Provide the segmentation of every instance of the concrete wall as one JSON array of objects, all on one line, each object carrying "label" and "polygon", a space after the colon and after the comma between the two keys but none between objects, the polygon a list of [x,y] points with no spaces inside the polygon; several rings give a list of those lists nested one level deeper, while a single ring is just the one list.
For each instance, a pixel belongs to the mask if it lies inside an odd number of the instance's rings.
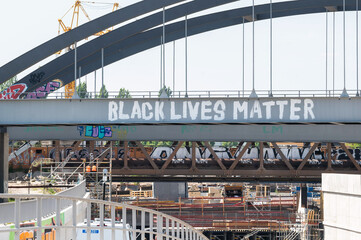
[{"label": "concrete wall", "polygon": [[361,175],[341,174],[322,174],[322,188],[324,195],[324,215],[325,237],[326,240],[340,239],[357,240],[361,239]]},{"label": "concrete wall", "polygon": [[179,197],[183,198],[187,198],[188,196],[188,184],[185,182],[154,182],[153,185],[153,196],[159,200],[163,200],[178,201]]}]

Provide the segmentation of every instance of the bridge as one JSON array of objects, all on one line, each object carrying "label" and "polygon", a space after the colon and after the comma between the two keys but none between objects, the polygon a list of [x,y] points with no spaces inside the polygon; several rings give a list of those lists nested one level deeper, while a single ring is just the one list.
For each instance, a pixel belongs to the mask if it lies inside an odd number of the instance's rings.
[{"label": "bridge", "polygon": [[[232,0],[196,0],[192,1],[172,0],[146,0],[131,5],[92,21],[48,41],[6,64],[0,68],[0,83],[30,67],[54,53],[74,44],[73,49],[51,61],[20,79],[17,83],[0,93],[0,110],[3,114],[0,118],[1,131],[0,146],[1,178],[6,180],[8,140],[67,140],[82,141],[87,140],[120,141],[125,152],[118,169],[114,169],[114,174],[123,180],[134,177],[138,179],[158,179],[201,180],[277,180],[312,181],[320,180],[321,173],[326,171],[335,172],[361,173],[360,161],[355,151],[347,149],[345,142],[360,142],[359,132],[361,119],[359,89],[346,89],[346,69],[344,68],[344,87],[341,91],[333,89],[310,91],[277,91],[272,88],[272,76],[270,80],[270,89],[258,92],[254,86],[254,43],[253,48],[253,75],[251,92],[244,89],[224,92],[193,92],[188,90],[175,92],[171,95],[148,92],[141,93],[130,99],[109,98],[65,99],[59,88],[77,79],[105,66],[133,55],[176,40],[218,29],[241,24],[253,24],[258,21],[317,13],[358,11],[358,1],[323,0],[309,0],[289,1],[242,7],[203,15],[187,19],[191,14],[236,1]],[[140,141],[161,140],[175,142],[168,158],[152,159]],[[210,145],[209,141],[238,141],[237,154],[221,159]],[[282,152],[279,142],[303,142],[308,153],[296,159],[290,159]],[[183,143],[187,143],[190,150],[184,166],[175,166],[176,156]],[[244,163],[243,155],[254,143],[258,142],[259,155],[248,165]],[[112,31],[77,47],[76,43],[100,31],[118,24],[122,25]],[[128,159],[127,151],[132,143],[144,153],[143,159]],[[320,166],[311,166],[310,159],[317,148],[324,152]],[[203,165],[199,163],[195,148],[207,149],[212,155],[198,157],[210,164]],[[277,164],[270,166],[264,156],[266,149],[272,149]],[[334,167],[340,148],[343,152],[342,167]],[[1,183],[0,192],[7,188]],[[163,75],[160,86],[165,86]],[[126,22],[136,18],[141,18],[136,21]],[[173,22],[182,17],[186,19]],[[93,134],[93,128],[98,132]]]}]

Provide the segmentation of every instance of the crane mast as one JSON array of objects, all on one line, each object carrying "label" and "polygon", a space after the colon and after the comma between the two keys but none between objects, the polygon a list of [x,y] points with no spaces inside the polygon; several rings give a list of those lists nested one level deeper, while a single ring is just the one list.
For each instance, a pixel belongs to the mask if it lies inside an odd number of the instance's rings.
[{"label": "crane mast", "polygon": [[[76,0],[74,4],[71,7],[64,15],[62,18],[58,19],[59,25],[58,31],[58,35],[69,31],[79,26],[80,12],[81,11],[88,21],[92,21],[91,20],[88,14],[84,8],[82,3],[93,4],[101,4],[112,5],[112,12],[118,10],[120,4],[116,3],[102,3],[92,2],[82,1]],[[75,91],[75,82],[73,81],[65,86],[65,98],[71,98],[73,95]],[[72,16],[71,21],[69,25],[66,25],[63,20],[65,16],[67,16],[69,12],[71,12],[72,10]],[[113,30],[113,28],[112,28],[102,31],[98,32],[92,35],[96,36],[100,36],[105,34]],[[67,49],[68,50],[72,49],[70,45]],[[55,54],[60,54],[62,50],[61,50]]]}]

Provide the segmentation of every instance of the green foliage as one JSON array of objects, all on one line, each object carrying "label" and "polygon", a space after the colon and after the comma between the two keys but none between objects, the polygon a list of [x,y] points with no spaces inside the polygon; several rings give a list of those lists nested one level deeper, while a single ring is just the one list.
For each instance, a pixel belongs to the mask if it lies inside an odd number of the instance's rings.
[{"label": "green foliage", "polygon": [[48,188],[47,190],[48,194],[49,194],[53,195],[57,193],[57,191],[56,190],[52,188]]},{"label": "green foliage", "polygon": [[87,91],[87,83],[85,82],[81,82],[79,83],[81,84],[77,85],[76,90],[78,94],[79,97],[82,98],[89,98],[89,93]]},{"label": "green foliage", "polygon": [[172,146],[173,142],[171,141],[142,141],[142,144],[146,147],[168,147]]},{"label": "green foliage", "polygon": [[352,149],[361,148],[361,143],[347,143],[346,145],[347,147]]},{"label": "green foliage", "polygon": [[97,94],[97,98],[108,98],[108,94],[109,95],[107,90],[105,86],[106,85],[103,85],[100,90],[100,92],[98,96]]},{"label": "green foliage", "polygon": [[128,90],[124,88],[120,88],[117,98],[131,98],[131,96],[129,90]]},{"label": "green foliage", "polygon": [[222,142],[222,146],[225,147],[237,147],[239,143],[237,142]]},{"label": "green foliage", "polygon": [[171,88],[169,87],[164,86],[164,87],[159,90],[159,92],[158,96],[160,97],[163,91],[164,89],[168,97],[170,97],[172,93]]},{"label": "green foliage", "polygon": [[7,81],[1,84],[0,85],[0,92],[6,89],[12,85],[16,82],[17,82],[17,76],[15,76],[13,77]]}]

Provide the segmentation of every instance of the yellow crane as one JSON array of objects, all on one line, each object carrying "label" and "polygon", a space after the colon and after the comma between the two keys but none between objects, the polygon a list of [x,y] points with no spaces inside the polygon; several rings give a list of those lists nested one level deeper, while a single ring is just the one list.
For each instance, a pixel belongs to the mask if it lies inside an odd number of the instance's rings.
[{"label": "yellow crane", "polygon": [[[59,25],[58,31],[58,35],[69,31],[76,27],[78,27],[79,23],[80,15],[80,10],[84,15],[88,21],[92,21],[91,20],[88,14],[85,10],[83,6],[83,3],[90,4],[100,4],[111,5],[113,6],[112,11],[116,11],[119,7],[119,3],[101,3],[93,2],[81,1],[77,0],[71,8],[66,12],[62,18],[58,19]],[[75,82],[73,81],[65,86],[65,98],[71,98],[73,95],[75,91]],[[72,11],[72,16],[71,20],[70,25],[66,25],[63,20],[65,16],[67,16],[70,11]],[[92,35],[99,36],[100,36],[112,31],[113,28],[98,32]],[[57,54],[61,54],[60,50]]]}]

